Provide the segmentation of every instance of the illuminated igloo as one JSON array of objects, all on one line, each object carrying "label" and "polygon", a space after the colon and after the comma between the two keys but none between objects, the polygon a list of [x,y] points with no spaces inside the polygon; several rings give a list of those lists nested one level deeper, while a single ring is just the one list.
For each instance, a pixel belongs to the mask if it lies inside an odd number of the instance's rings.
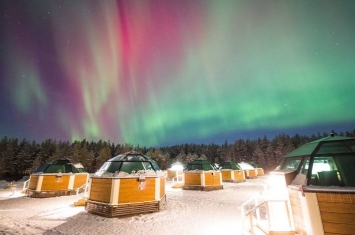
[{"label": "illuminated igloo", "polygon": [[[270,172],[269,186],[269,191],[277,195],[284,194],[287,199],[288,196],[291,206],[291,210],[295,225],[296,234],[354,234],[355,222],[354,223],[355,212],[355,138],[331,135],[330,136],[305,144],[287,154],[281,161],[279,165],[274,171]],[[275,218],[275,224],[280,222]]]},{"label": "illuminated igloo", "polygon": [[259,171],[250,164],[245,162],[241,162],[237,164],[241,167],[240,168],[245,172],[245,177],[248,179],[253,179],[257,178],[258,172]]},{"label": "illuminated igloo", "polygon": [[116,217],[133,214],[139,214],[159,211],[166,202],[165,187],[165,176],[155,161],[145,155],[132,151],[114,157],[105,162],[99,170],[94,175],[90,177],[89,194],[86,204],[86,210],[93,213],[108,217]]},{"label": "illuminated igloo", "polygon": [[241,182],[245,182],[246,180],[244,171],[241,169],[239,165],[232,161],[225,161],[219,165],[221,169],[222,177],[222,181],[227,182],[234,182],[238,183]]},{"label": "illuminated igloo", "polygon": [[221,171],[215,168],[214,164],[212,164],[209,160],[205,159],[196,159],[189,163],[184,171],[184,179],[183,190],[196,190],[209,191],[223,189],[222,180],[222,176]]},{"label": "illuminated igloo", "polygon": [[66,195],[70,195],[81,189],[84,190],[84,186],[88,183],[89,175],[85,170],[80,163],[76,164],[71,163],[69,159],[57,159],[48,162],[42,165],[32,174],[30,176],[28,187],[26,190],[27,194],[32,197],[49,197]]}]

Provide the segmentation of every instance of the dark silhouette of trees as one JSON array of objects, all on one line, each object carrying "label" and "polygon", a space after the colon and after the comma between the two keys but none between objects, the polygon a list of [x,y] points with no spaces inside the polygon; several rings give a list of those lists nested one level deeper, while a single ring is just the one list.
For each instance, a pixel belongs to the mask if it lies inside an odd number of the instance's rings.
[{"label": "dark silhouette of trees", "polygon": [[[165,170],[172,164],[177,161],[186,165],[191,161],[198,158],[205,158],[215,163],[220,163],[224,161],[244,162],[252,162],[257,164],[267,172],[274,169],[281,158],[289,152],[298,147],[304,144],[329,135],[325,133],[322,134],[318,133],[307,136],[296,134],[291,137],[285,134],[279,134],[274,139],[270,140],[266,137],[254,139],[239,139],[230,145],[227,141],[220,145],[212,143],[207,145],[205,144],[183,144],[171,146],[157,147],[148,147],[134,146],[128,143],[122,144],[115,144],[108,141],[100,140],[96,142],[89,142],[85,139],[72,142],[66,141],[47,139],[41,143],[31,142],[26,139],[20,141],[16,138],[9,138],[5,135],[0,141],[0,179],[15,180],[32,173],[42,164],[52,159],[67,158],[76,163],[80,163],[91,173],[96,171],[100,168],[102,164],[110,158],[119,154],[134,150],[147,155],[157,162],[161,169]],[[355,137],[355,130],[337,133],[332,131],[336,135]]]}]

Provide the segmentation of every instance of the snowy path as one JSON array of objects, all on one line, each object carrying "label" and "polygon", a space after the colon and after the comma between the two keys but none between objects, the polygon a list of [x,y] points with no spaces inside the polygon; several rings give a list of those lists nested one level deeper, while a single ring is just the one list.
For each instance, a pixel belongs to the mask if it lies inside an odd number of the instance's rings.
[{"label": "snowy path", "polygon": [[43,234],[47,235],[62,234],[72,235],[91,234],[122,234],[127,235],[131,234],[140,235],[152,234],[156,235],[179,234],[187,235],[204,234],[214,234],[227,233],[233,235],[237,235],[241,234],[241,228],[240,205],[250,198],[260,193],[263,189],[263,184],[268,177],[264,176],[257,179],[248,180],[244,183],[223,183],[225,189],[207,192],[177,189],[171,188],[171,182],[167,181],[166,190],[167,200],[167,204],[166,208],[156,213],[138,215],[121,218],[107,218],[88,213],[83,207],[74,207],[73,203],[76,197],[74,196],[67,196],[51,198],[37,198],[21,197],[5,199],[4,195],[11,195],[2,189],[0,191],[0,235],[7,234]]}]

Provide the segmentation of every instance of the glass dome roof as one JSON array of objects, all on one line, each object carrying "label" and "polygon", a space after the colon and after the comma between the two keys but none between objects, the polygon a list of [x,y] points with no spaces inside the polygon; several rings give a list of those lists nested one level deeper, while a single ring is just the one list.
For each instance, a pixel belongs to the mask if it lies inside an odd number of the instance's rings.
[{"label": "glass dome roof", "polygon": [[222,163],[221,162],[220,167],[223,169],[228,169],[237,170],[241,170],[240,166],[234,162],[230,161],[226,161]]},{"label": "glass dome roof", "polygon": [[188,164],[186,169],[187,171],[200,170],[208,171],[209,170],[217,170],[214,165],[209,160],[205,159],[198,159],[194,160]]},{"label": "glass dome roof", "polygon": [[86,172],[86,170],[82,167],[79,168],[75,167],[75,165],[71,163],[69,159],[56,159],[43,164],[34,172],[37,173],[77,173]]},{"label": "glass dome roof", "polygon": [[101,167],[95,174],[96,175],[100,175],[98,176],[105,174],[105,173],[116,174],[120,172],[124,172],[129,174],[138,172],[139,171],[146,171],[148,170],[159,171],[161,170],[157,163],[152,159],[148,156],[132,151],[133,152],[129,152],[122,154],[118,155],[110,159],[104,163]]}]

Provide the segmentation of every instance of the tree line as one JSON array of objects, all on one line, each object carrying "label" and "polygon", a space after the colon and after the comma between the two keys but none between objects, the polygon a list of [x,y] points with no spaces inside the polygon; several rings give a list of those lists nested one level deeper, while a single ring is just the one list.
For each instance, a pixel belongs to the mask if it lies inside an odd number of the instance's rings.
[{"label": "tree line", "polygon": [[[92,173],[97,171],[102,165],[106,161],[113,156],[133,150],[146,155],[150,157],[157,162],[161,169],[168,169],[172,163],[178,161],[185,165],[195,159],[204,158],[209,160],[214,163],[220,163],[226,161],[243,162],[252,162],[257,164],[267,172],[274,169],[281,158],[289,152],[308,142],[328,136],[326,133],[321,134],[319,133],[308,136],[296,134],[292,136],[284,134],[279,134],[273,139],[268,139],[265,135],[263,138],[251,139],[239,139],[232,143],[224,142],[224,144],[184,144],[162,147],[146,147],[134,146],[128,143],[124,144],[115,144],[108,141],[100,140],[96,142],[84,140],[72,142],[48,139],[40,143],[23,139],[3,137],[0,142],[0,179],[13,180],[19,179],[34,172],[40,165],[51,160],[62,158],[68,158],[74,163],[81,163],[88,172]],[[355,130],[339,133],[333,132],[335,135],[355,137]]]}]

